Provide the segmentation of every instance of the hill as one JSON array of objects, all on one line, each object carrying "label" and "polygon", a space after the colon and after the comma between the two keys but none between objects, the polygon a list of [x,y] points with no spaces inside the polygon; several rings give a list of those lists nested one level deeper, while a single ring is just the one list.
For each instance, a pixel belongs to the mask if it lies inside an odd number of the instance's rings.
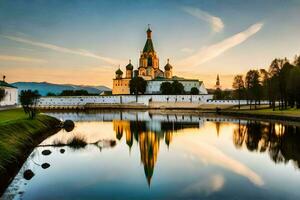
[{"label": "hill", "polygon": [[40,94],[44,96],[48,94],[49,92],[57,94],[61,93],[64,90],[85,90],[92,94],[99,94],[104,91],[111,91],[111,89],[105,86],[87,86],[83,85],[63,84],[58,84],[43,82],[16,82],[11,84],[19,89],[19,92],[23,90],[30,90],[28,89],[34,90],[38,90]]}]

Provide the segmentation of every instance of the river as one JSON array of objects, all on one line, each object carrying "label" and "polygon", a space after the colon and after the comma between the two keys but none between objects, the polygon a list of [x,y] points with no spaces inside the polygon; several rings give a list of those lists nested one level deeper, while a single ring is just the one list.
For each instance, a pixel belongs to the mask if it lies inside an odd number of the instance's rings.
[{"label": "river", "polygon": [[[70,119],[75,122],[75,128],[69,132],[63,130],[48,138],[36,147],[6,190],[2,198],[7,199],[135,199],[300,199],[300,127],[283,123],[248,120],[234,118],[174,113],[150,113],[146,111],[125,111],[119,112],[99,111],[85,113],[68,112],[46,113],[62,120]],[[89,144],[78,147],[64,146],[51,146],[66,143],[76,136]],[[24,177],[25,170],[32,170],[32,177]],[[44,150],[50,150],[47,155]]]}]

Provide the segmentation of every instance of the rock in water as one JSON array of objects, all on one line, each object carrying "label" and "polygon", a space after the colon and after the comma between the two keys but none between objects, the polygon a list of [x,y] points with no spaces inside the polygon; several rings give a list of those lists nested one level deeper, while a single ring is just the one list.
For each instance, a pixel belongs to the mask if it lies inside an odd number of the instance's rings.
[{"label": "rock in water", "polygon": [[49,150],[43,150],[42,153],[44,155],[50,155],[51,153],[51,151]]},{"label": "rock in water", "polygon": [[44,169],[46,169],[50,167],[50,164],[48,163],[44,163],[40,166]]},{"label": "rock in water", "polygon": [[34,176],[34,172],[33,174],[32,170],[28,169],[24,171],[23,175],[24,179],[29,180]]},{"label": "rock in water", "polygon": [[62,155],[65,151],[65,149],[60,149],[60,153],[62,153]]},{"label": "rock in water", "polygon": [[68,132],[70,132],[74,129],[75,125],[73,121],[71,120],[66,120],[63,125],[63,128]]}]

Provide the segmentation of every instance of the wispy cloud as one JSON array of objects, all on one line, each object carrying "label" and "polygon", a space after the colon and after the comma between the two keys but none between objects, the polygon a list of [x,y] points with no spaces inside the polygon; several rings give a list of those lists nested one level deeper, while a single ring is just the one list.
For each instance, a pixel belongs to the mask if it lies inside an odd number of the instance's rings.
[{"label": "wispy cloud", "polygon": [[181,8],[187,13],[197,18],[207,22],[210,24],[214,32],[219,32],[223,30],[224,26],[224,24],[221,18],[214,16],[209,13],[198,8],[190,7],[186,7],[186,6]]},{"label": "wispy cloud", "polygon": [[189,48],[185,47],[186,48],[182,48],[181,51],[185,53],[190,53],[194,52],[194,49]]},{"label": "wispy cloud", "polygon": [[202,160],[205,160],[207,163],[216,165],[229,170],[237,174],[245,177],[254,184],[258,186],[260,186],[264,185],[264,182],[262,178],[257,173],[241,162],[226,154],[212,144],[207,143],[199,140],[195,140],[191,137],[181,137],[180,139],[181,144],[177,143],[179,140],[173,141],[173,146],[174,144],[178,145],[178,147],[182,148],[189,153]]},{"label": "wispy cloud", "polygon": [[208,196],[209,195],[215,192],[219,191],[223,188],[225,183],[225,179],[223,175],[218,174],[214,174],[216,175],[202,177],[205,179],[201,179],[188,185],[182,189],[183,190],[179,193],[183,196],[181,197],[191,194],[203,194],[203,193]]},{"label": "wispy cloud", "polygon": [[263,26],[263,23],[256,23],[245,30],[230,37],[225,39],[222,41],[217,43],[201,49],[194,54],[176,63],[176,64],[180,66],[184,66],[195,67],[216,57],[220,55],[226,51],[242,43],[255,34],[260,31]]},{"label": "wispy cloud", "polygon": [[24,62],[39,63],[44,63],[48,62],[46,60],[34,58],[28,57],[13,56],[9,55],[0,55],[0,61],[5,61],[20,62]]},{"label": "wispy cloud", "polygon": [[27,44],[34,46],[40,47],[63,53],[67,53],[72,54],[83,56],[93,58],[104,61],[104,62],[115,65],[119,64],[124,62],[124,61],[111,58],[98,55],[91,52],[87,50],[79,49],[72,49],[59,46],[47,43],[44,43],[30,40],[19,37],[10,36],[4,35],[2,35],[3,37],[8,39],[14,41]]}]

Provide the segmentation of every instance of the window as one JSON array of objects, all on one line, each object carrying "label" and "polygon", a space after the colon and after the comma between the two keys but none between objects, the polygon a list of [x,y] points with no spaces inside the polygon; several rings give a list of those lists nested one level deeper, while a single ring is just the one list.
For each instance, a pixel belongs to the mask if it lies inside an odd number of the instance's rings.
[{"label": "window", "polygon": [[147,64],[148,66],[152,66],[152,58],[148,58],[147,60]]}]

